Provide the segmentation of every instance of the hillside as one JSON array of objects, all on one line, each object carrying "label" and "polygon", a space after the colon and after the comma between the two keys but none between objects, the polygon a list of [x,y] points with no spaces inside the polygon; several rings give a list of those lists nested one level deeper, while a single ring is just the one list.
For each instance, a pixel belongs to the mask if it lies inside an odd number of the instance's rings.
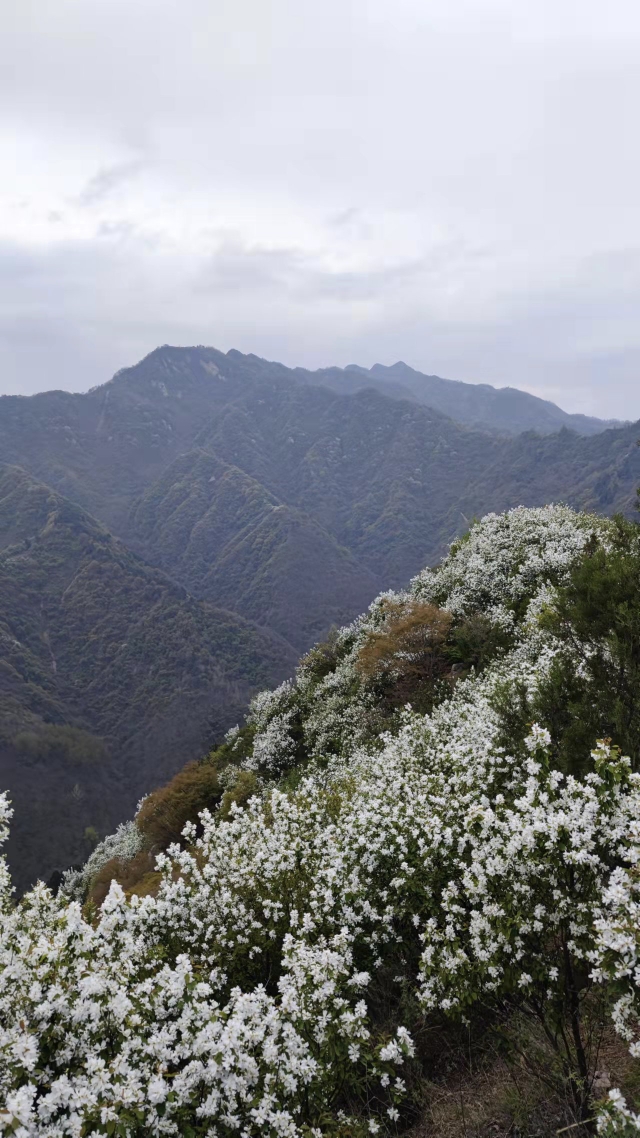
[{"label": "hillside", "polygon": [[[325,369],[314,373],[285,367],[231,350],[227,355],[212,348],[158,348],[137,365],[122,370],[111,381],[87,393],[46,392],[32,397],[0,396],[0,455],[4,461],[22,464],[35,475],[87,508],[118,533],[124,536],[130,504],[173,459],[192,446],[202,431],[237,404],[264,406],[265,395],[276,394],[282,403],[290,399],[293,414],[297,406],[304,418],[313,413],[319,387],[324,389],[325,401],[344,398],[335,405],[349,418],[359,408],[358,394],[364,369]],[[398,396],[409,395],[408,387],[387,387],[377,393],[387,409],[401,401],[404,414],[420,425],[440,424],[449,445],[462,444],[470,432],[457,430],[449,415],[432,407],[430,413]],[[523,422],[523,429],[545,431],[572,425],[572,416]],[[328,393],[332,382],[349,389]],[[369,377],[364,387],[376,387],[375,377]],[[453,388],[468,387],[475,392],[476,386],[451,384]],[[484,422],[467,417],[471,427]]]},{"label": "hillside", "polygon": [[142,562],[87,513],[17,467],[0,468],[0,756],[3,786],[10,790],[19,818],[9,853],[20,887],[87,856],[86,826],[104,834],[132,809],[141,794],[165,779],[237,718],[251,692],[269,676],[278,679],[289,672],[294,656],[289,644],[231,613],[195,600],[158,570]]},{"label": "hillside", "polygon": [[287,1136],[293,1138],[487,1137],[515,1132],[545,1138],[568,1132],[626,1138],[637,1132],[640,995],[637,867],[640,857],[640,525],[555,506],[488,516],[455,545],[439,567],[423,570],[406,589],[382,593],[364,614],[303,657],[292,680],[254,697],[244,725],[229,732],[224,743],[142,802],[134,819],[96,849],[82,872],[67,875],[57,898],[40,887],[12,909],[5,879],[0,937],[0,1078],[9,1130],[40,1136],[109,1128],[115,1134]]},{"label": "hillside", "polygon": [[[330,372],[305,373],[232,351],[226,354],[207,348],[180,349],[164,347],[84,396],[54,392],[28,398],[0,398],[0,459],[19,464],[91,512],[139,552],[179,575],[183,568],[162,550],[164,520],[157,535],[146,506],[140,512],[138,503],[168,496],[169,467],[179,458],[176,477],[184,492],[183,455],[204,451],[245,473],[281,504],[301,510],[324,530],[334,564],[341,558],[334,541],[359,561],[362,582],[372,573],[377,584],[403,581],[426,562],[442,555],[447,545],[465,526],[472,491],[474,513],[520,503],[523,484],[532,505],[560,498],[579,506],[598,463],[606,486],[593,488],[593,505],[607,510],[626,506],[634,495],[636,427],[628,426],[590,438],[550,435],[541,447],[530,440],[523,455],[519,441],[462,426],[430,407],[368,389],[345,395],[308,381],[328,381]],[[343,615],[326,613],[325,628]],[[198,462],[191,460],[197,481]],[[320,541],[316,527],[309,530]]]},{"label": "hillside", "polygon": [[253,392],[229,405],[199,436],[199,446],[238,465],[278,495],[314,516],[383,582],[400,584],[427,562],[438,559],[474,515],[519,504],[540,505],[554,499],[608,511],[633,509],[640,459],[636,446],[639,430],[633,425],[586,438],[567,431],[552,436],[522,435],[516,439],[498,438],[464,428],[434,411],[365,390],[350,396],[333,396],[321,387],[285,391],[277,387]]},{"label": "hillside", "polygon": [[[70,725],[102,740],[111,759],[82,779],[53,762],[54,746],[31,767],[6,744],[0,757],[7,784],[26,797],[36,780],[44,812],[51,787],[59,782],[78,817],[78,828],[58,826],[59,855],[29,861],[29,875],[85,855],[77,837],[89,825],[102,835],[141,794],[239,714],[253,684],[287,675],[296,656],[366,607],[381,588],[401,585],[422,567],[437,560],[474,517],[491,510],[563,500],[578,508],[631,514],[640,471],[637,426],[627,426],[588,437],[571,432],[508,436],[464,426],[416,400],[369,387],[346,394],[309,381],[321,373],[298,373],[238,352],[164,347],[85,395],[51,392],[29,398],[0,398],[0,461],[18,466],[42,487],[36,492],[25,483],[3,499],[7,545],[40,536],[38,543],[4,560],[7,627],[29,629],[28,683],[12,679],[11,731],[22,731],[22,720]],[[101,569],[77,573],[83,553],[74,532],[89,525]],[[66,499],[53,532],[45,508],[31,523],[32,504],[53,493]],[[29,815],[21,811],[11,858],[30,858]],[[41,629],[38,605],[45,584],[51,591],[51,612]],[[68,616],[76,581],[92,598]],[[14,642],[25,637],[10,631],[1,656],[12,670]],[[118,772],[107,790],[103,768],[131,771],[125,792]],[[43,833],[65,813],[52,805]],[[106,588],[108,619],[98,611]],[[55,572],[48,578],[55,537]],[[164,599],[154,609],[156,587]]]},{"label": "hillside", "polygon": [[[197,595],[237,611],[279,633],[301,652],[322,635],[330,623],[343,623],[372,598],[379,582],[308,513],[287,504],[239,468],[214,456],[230,448],[213,445],[210,450],[197,449],[175,460],[143,496],[131,514],[131,526],[149,559],[163,566]],[[226,434],[224,421],[220,432]]]}]

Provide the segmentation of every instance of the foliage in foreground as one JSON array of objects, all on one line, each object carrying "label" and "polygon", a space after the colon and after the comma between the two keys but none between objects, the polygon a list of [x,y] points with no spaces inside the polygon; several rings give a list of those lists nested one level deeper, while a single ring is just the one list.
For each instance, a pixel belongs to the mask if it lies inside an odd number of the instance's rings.
[{"label": "foliage in foreground", "polygon": [[[638,1132],[640,1121],[615,1091],[601,1110],[597,1101],[598,1031],[609,1006],[618,1030],[640,1054],[640,778],[633,715],[621,713],[637,667],[634,614],[640,611],[640,539],[636,527],[551,507],[486,517],[437,569],[420,574],[406,593],[381,596],[365,616],[304,658],[293,682],[254,700],[247,727],[231,733],[222,750],[170,793],[143,803],[137,820],[93,855],[94,867],[56,899],[41,885],[14,907],[6,872],[2,882],[0,1077],[6,1105],[0,1120],[5,1132],[26,1136],[133,1134],[321,1136],[396,1133],[406,1125],[417,1036],[425,1022],[482,1014],[504,1024],[510,1010],[542,1031],[575,1120],[587,1128],[598,1109],[602,1133]],[[154,888],[128,894],[115,879],[98,913],[83,891],[114,857],[124,865],[172,838],[182,801],[194,808],[198,784],[211,802],[156,859]],[[579,615],[596,581],[587,560],[616,576],[620,549],[629,572],[610,617],[598,625]],[[581,749],[570,723],[588,707],[594,738]],[[608,661],[617,703],[599,677]],[[551,693],[572,693],[559,709]]]}]

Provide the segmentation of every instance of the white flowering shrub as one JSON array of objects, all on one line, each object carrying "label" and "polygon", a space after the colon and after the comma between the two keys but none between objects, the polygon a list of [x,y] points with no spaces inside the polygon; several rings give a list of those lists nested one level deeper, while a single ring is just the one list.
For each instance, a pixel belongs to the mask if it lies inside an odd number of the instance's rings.
[{"label": "white flowering shrub", "polygon": [[255,697],[247,720],[257,728],[253,755],[247,766],[274,774],[284,771],[300,753],[300,739],[294,737],[296,723],[307,756],[346,755],[384,730],[376,685],[364,680],[357,662],[367,638],[381,628],[391,607],[410,606],[417,601],[437,603],[459,621],[473,613],[482,613],[490,622],[516,636],[527,633],[527,620],[535,629],[540,610],[552,601],[554,587],[564,582],[594,532],[606,543],[609,522],[594,515],[579,514],[564,506],[548,506],[535,509],[518,508],[501,515],[490,514],[474,526],[466,538],[455,544],[440,568],[423,570],[405,592],[384,592],[371,605],[369,611],[336,634],[332,665],[318,675],[316,654],[312,652],[302,662],[293,681]]},{"label": "white flowering shrub", "polygon": [[[406,1007],[407,992],[422,1016],[468,1015],[475,1006],[511,1006],[538,1019],[554,1044],[577,1118],[586,1118],[593,1072],[582,1012],[593,990],[615,992],[614,1023],[635,1049],[640,1011],[639,923],[640,778],[609,740],[593,741],[581,777],[553,767],[553,740],[543,723],[509,734],[509,709],[534,700],[560,653],[567,651],[539,621],[591,534],[595,521],[555,507],[485,519],[439,570],[422,576],[407,594],[393,594],[393,604],[422,595],[451,611],[509,613],[510,639],[485,667],[454,682],[428,715],[405,707],[391,731],[375,734],[375,688],[359,679],[357,656],[369,633],[385,624],[389,595],[374,604],[368,614],[303,661],[294,682],[257,698],[250,709],[253,752],[241,761],[270,777],[244,805],[203,812],[185,827],[182,840],[157,857],[158,888],[152,895],[127,897],[114,882],[97,919],[88,920],[77,901],[37,887],[14,907],[7,870],[0,865],[0,1132],[24,1138],[91,1138],[104,1134],[315,1138],[399,1133],[415,1050],[408,1024],[378,1015],[381,990],[388,1008]],[[610,1135],[638,1129],[633,1109],[614,1091],[600,1113],[600,1132]],[[304,762],[295,779],[279,782],[305,745]],[[10,808],[0,796],[0,837],[6,837]],[[104,860],[127,849],[127,828]]]},{"label": "white flowering shrub", "polygon": [[264,730],[257,733],[254,742],[252,755],[245,764],[248,769],[254,769],[276,774],[292,765],[296,754],[296,742],[292,735],[291,730],[294,713],[292,710],[280,715],[274,715],[265,726]]},{"label": "white flowering shrub", "polygon": [[133,820],[121,824],[114,834],[108,836],[97,845],[81,870],[69,870],[63,876],[60,893],[70,899],[82,901],[93,879],[106,864],[114,858],[118,858],[124,861],[131,861],[143,846],[143,836]]},{"label": "white flowering shrub", "polygon": [[609,522],[594,515],[579,514],[562,505],[534,509],[519,507],[499,515],[489,514],[473,527],[465,538],[454,545],[448,558],[436,569],[426,569],[414,579],[412,586],[415,593],[429,600],[434,600],[453,613],[462,613],[478,608],[498,622],[511,626],[514,621],[514,610],[518,604],[533,597],[543,583],[561,584],[594,531],[605,535]]},{"label": "white flowering shrub", "polygon": [[[399,1029],[395,1040],[373,1040],[362,994],[371,978],[355,966],[352,934],[339,923],[340,897],[334,897],[333,913],[325,895],[314,916],[291,908],[290,886],[305,900],[305,882],[296,879],[295,839],[307,828],[306,847],[312,857],[322,856],[321,804],[309,829],[300,802],[295,810],[284,795],[274,796],[271,829],[258,806],[217,827],[212,817],[205,820],[205,834],[195,847],[161,859],[166,874],[159,897],[127,902],[118,884],[113,885],[96,928],[84,920],[77,903],[60,904],[40,885],[7,918],[2,931],[2,1024],[0,1039],[4,1108],[0,1121],[8,1133],[57,1135],[91,1133],[302,1134],[306,1121],[321,1118],[350,1067],[354,1083],[376,1081],[387,1098],[387,1119],[394,1119],[397,1070],[413,1047],[407,1033]],[[271,968],[278,979],[264,983]]]},{"label": "white flowering shrub", "polygon": [[296,710],[294,691],[290,681],[286,681],[273,691],[264,691],[255,696],[250,705],[247,722],[256,728],[251,757],[244,762],[246,769],[259,770],[269,775],[276,775],[280,773],[294,762],[298,748],[293,732]]},{"label": "white flowering shrub", "polygon": [[636,1138],[640,1130],[640,1115],[629,1109],[622,1095],[619,1090],[615,1089],[608,1092],[607,1101],[600,1106],[597,1117],[597,1133],[608,1138]]},{"label": "white flowering shrub", "polygon": [[[598,918],[595,922],[597,933],[596,943],[592,958],[595,964],[594,975],[602,982],[608,982],[613,998],[613,1019],[619,1035],[628,1042],[630,1053],[636,1058],[640,1057],[640,827],[638,819],[632,819],[621,841],[622,863],[614,868],[604,893]],[[609,1100],[599,1116],[598,1130],[610,1138],[640,1133],[640,1114],[629,1109],[619,1091],[610,1091]]]},{"label": "white flowering shrub", "polygon": [[[11,881],[5,857],[1,855],[0,860],[0,915],[9,909],[12,890]],[[9,836],[9,826],[13,812],[6,794],[0,792],[0,846],[5,844]]]}]

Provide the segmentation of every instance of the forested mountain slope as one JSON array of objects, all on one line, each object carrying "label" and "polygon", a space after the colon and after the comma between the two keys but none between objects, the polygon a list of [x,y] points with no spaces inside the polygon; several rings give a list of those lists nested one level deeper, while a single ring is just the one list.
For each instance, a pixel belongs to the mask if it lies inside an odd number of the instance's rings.
[{"label": "forested mountain slope", "polygon": [[223,421],[221,446],[194,450],[176,459],[149,489],[132,512],[131,526],[146,555],[169,571],[197,595],[238,611],[278,632],[301,652],[326,632],[329,623],[343,623],[374,596],[379,580],[308,513],[285,502],[241,469],[214,456],[235,450],[228,445]]},{"label": "forested mountain slope", "polygon": [[[337,368],[310,374],[232,351],[226,354],[207,348],[180,349],[164,347],[84,396],[55,392],[29,398],[0,398],[0,459],[19,464],[82,505],[142,553],[159,559],[169,571],[182,572],[162,550],[162,533],[154,534],[150,511],[137,509],[142,498],[157,503],[161,520],[167,513],[160,501],[170,495],[167,468],[189,450],[204,451],[247,474],[282,505],[299,508],[360,562],[361,570],[374,575],[378,584],[404,580],[427,561],[439,556],[466,524],[469,508],[476,512],[519,503],[524,485],[531,503],[563,498],[581,506],[587,485],[594,505],[604,509],[625,508],[632,496],[637,465],[633,450],[638,430],[632,425],[588,439],[570,434],[549,436],[540,447],[462,426],[434,409],[368,389],[345,395],[309,383],[310,378],[323,381]],[[183,485],[188,477],[181,462],[175,477]],[[337,617],[327,612],[326,626]]]},{"label": "forested mountain slope", "polygon": [[315,517],[377,575],[381,582],[400,583],[427,562],[438,558],[474,515],[524,502],[533,505],[556,499],[609,511],[632,509],[640,458],[636,446],[639,430],[633,425],[586,438],[567,431],[551,436],[523,435],[515,439],[499,438],[463,428],[436,412],[366,390],[349,397],[333,397],[320,387],[285,391],[278,388],[243,397],[228,406],[199,436],[200,446],[237,464],[273,491]]},{"label": "forested mountain slope", "polygon": [[[56,516],[81,516],[110,571],[83,571],[77,580],[93,590],[87,625],[55,634],[56,695],[51,694],[52,659],[44,637],[55,635],[48,623],[38,635],[34,682],[21,683],[11,697],[27,719],[71,723],[109,740],[145,790],[183,759],[172,754],[178,734],[185,747],[201,747],[206,721],[213,732],[236,714],[255,679],[249,661],[254,660],[276,679],[286,675],[295,656],[363,609],[381,588],[401,585],[425,564],[437,560],[474,515],[519,504],[538,505],[554,500],[604,512],[631,511],[640,467],[636,425],[586,437],[568,431],[546,436],[529,433],[514,438],[467,427],[393,388],[357,390],[363,374],[347,368],[351,394],[315,384],[322,377],[339,387],[337,371],[305,373],[237,352],[163,347],[85,395],[51,392],[31,398],[0,398],[0,462],[18,465],[44,486],[34,496],[58,494],[67,500]],[[40,543],[5,560],[6,597],[12,596],[10,619],[38,629],[37,599],[47,574],[36,564],[53,545],[45,517],[20,532]],[[52,603],[61,630],[81,555],[73,524],[52,531],[61,536],[50,586],[61,583]],[[104,795],[96,789],[96,808],[78,809],[78,821],[105,831]],[[238,668],[220,640],[222,628],[248,641]],[[4,749],[12,785],[34,779],[20,757]],[[89,802],[90,788],[67,771],[68,790]],[[164,600],[155,610],[141,581],[156,582]],[[56,775],[44,776],[44,759],[38,769],[43,803]],[[184,641],[205,664],[182,666]],[[34,495],[23,482],[17,519]],[[106,588],[108,618],[100,619],[98,596]],[[166,667],[166,683],[142,682]],[[65,706],[61,721],[53,707],[59,698]],[[109,684],[119,694],[101,699]],[[95,672],[84,683],[89,659]],[[140,605],[140,621],[130,619]]]},{"label": "forested mountain slope", "polygon": [[158,570],[144,563],[80,508],[18,468],[0,467],[0,771],[19,812],[10,853],[20,887],[86,856],[85,827],[101,832],[113,827],[149,788],[163,781],[235,720],[255,687],[287,674],[295,657],[288,643],[230,612],[193,599]]},{"label": "forested mountain slope", "polygon": [[[178,349],[166,347],[156,350],[137,365],[120,372],[108,383],[81,396],[55,391],[28,398],[4,397],[0,398],[0,458],[20,464],[69,497],[80,502],[121,536],[136,536],[129,522],[129,510],[140,494],[176,457],[205,439],[211,447],[223,442],[226,448],[224,456],[276,493],[290,489],[297,465],[316,441],[317,423],[333,411],[333,420],[348,425],[361,414],[362,394],[342,396],[326,388],[301,384],[292,370],[232,351],[226,355],[210,348]],[[380,395],[380,417],[413,421],[420,432],[427,426],[432,447],[454,447],[469,434],[442,415]],[[479,447],[491,447],[491,440],[482,435]],[[371,447],[379,454],[380,440],[372,440]],[[256,440],[254,430],[267,435]],[[440,442],[437,425],[444,434]]]},{"label": "forested mountain slope", "polygon": [[[247,1138],[488,1137],[515,1132],[545,1138],[568,1132],[626,1138],[638,1133],[640,1022],[638,871],[640,857],[640,525],[551,506],[486,516],[432,569],[424,569],[406,589],[383,592],[363,615],[305,654],[291,680],[255,697],[243,726],[230,730],[224,743],[142,802],[134,819],[96,849],[82,871],[67,875],[57,898],[41,887],[12,908],[6,874],[0,872],[0,1079],[8,1131],[37,1138],[96,1133],[206,1136],[241,1133]],[[0,825],[10,813],[0,798]]]}]

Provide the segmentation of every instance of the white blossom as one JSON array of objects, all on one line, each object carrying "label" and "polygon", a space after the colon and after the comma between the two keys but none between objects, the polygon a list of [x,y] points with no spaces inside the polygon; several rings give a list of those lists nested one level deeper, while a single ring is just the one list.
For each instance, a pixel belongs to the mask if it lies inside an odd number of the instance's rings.
[{"label": "white blossom", "polygon": [[[375,1092],[363,1100],[363,1126],[372,1134],[393,1132],[414,1043],[402,1024],[391,1037],[379,1033],[368,1004],[380,968],[397,993],[408,983],[424,1008],[460,1013],[474,1001],[500,991],[525,1001],[534,989],[550,999],[563,988],[562,962],[552,950],[556,934],[571,935],[571,952],[589,963],[596,981],[619,984],[615,1025],[635,1047],[640,987],[640,780],[609,743],[594,740],[589,773],[581,779],[553,770],[546,725],[532,724],[526,741],[505,747],[498,701],[537,691],[561,647],[537,623],[595,528],[606,541],[606,524],[558,506],[486,517],[437,569],[420,574],[407,593],[380,597],[365,616],[337,634],[335,668],[318,677],[304,660],[294,680],[253,700],[248,721],[255,730],[252,763],[266,777],[262,792],[225,816],[209,811],[156,861],[161,880],[156,896],[129,897],[113,882],[96,922],[86,919],[76,896],[108,859],[135,856],[141,837],[131,822],[95,850],[77,883],[56,899],[40,884],[13,906],[7,868],[0,862],[0,1131],[24,1138],[65,1138],[114,1132],[136,1135],[273,1135],[322,1137],[326,1111],[347,1074],[375,1080]],[[377,709],[355,666],[364,639],[385,620],[385,603],[424,597],[459,615],[480,610],[511,632],[510,646],[481,672],[459,680],[429,716],[404,708],[395,733],[372,733]],[[599,1125],[606,1135],[617,1120],[637,1130],[638,1121],[614,1092]],[[291,790],[276,780],[295,761],[302,738],[309,758]],[[11,808],[0,794],[0,837],[6,838]],[[407,973],[404,961],[409,938],[419,967]]]}]

